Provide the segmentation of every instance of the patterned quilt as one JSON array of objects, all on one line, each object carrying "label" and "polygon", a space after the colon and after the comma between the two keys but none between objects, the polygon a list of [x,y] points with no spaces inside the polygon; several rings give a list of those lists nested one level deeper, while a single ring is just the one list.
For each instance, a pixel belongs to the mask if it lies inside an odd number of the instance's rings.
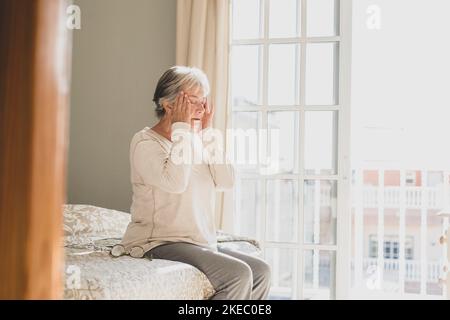
[{"label": "patterned quilt", "polygon": [[[130,220],[130,215],[124,212],[87,205],[64,205],[64,212],[65,285],[64,299],[186,299],[209,299],[214,293],[214,289],[204,274],[194,267],[183,263],[157,259],[138,259],[127,256],[113,257],[109,253],[112,247],[119,242]],[[257,241],[244,237],[238,237],[222,232],[218,232],[218,245],[254,255],[260,255],[260,249]]]}]

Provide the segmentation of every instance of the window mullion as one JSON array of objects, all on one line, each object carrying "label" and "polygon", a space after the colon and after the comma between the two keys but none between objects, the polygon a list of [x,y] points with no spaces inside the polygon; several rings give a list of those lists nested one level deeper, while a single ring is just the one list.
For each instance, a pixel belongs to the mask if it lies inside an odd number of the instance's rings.
[{"label": "window mullion", "polygon": [[299,195],[298,199],[299,203],[298,232],[298,244],[299,248],[297,262],[298,260],[298,267],[297,271],[299,274],[297,278],[297,299],[304,299],[304,294],[303,290],[304,286],[304,228],[303,230],[304,222],[304,182],[305,178],[304,173],[304,147],[305,125],[305,113],[304,109],[305,101],[305,78],[306,56],[306,43],[302,40],[306,39],[306,10],[307,0],[301,0],[300,12],[301,18],[301,33],[300,56],[300,77],[299,90],[300,94],[299,99],[300,108],[299,115],[299,139],[298,154],[299,160],[298,162],[299,166],[298,170],[299,176]]},{"label": "window mullion", "polygon": [[[268,87],[268,48],[269,18],[269,9],[270,5],[269,0],[262,0],[264,5],[263,6],[263,19],[261,19],[263,26],[263,50],[262,73],[262,104],[260,122],[260,129],[267,130],[268,125],[267,122],[267,105],[268,95],[267,91]],[[267,204],[266,179],[265,176],[260,175],[261,186],[262,190],[262,206],[263,210],[262,225],[261,224],[263,237],[262,240],[262,246],[265,250],[266,235],[267,231],[267,213],[268,215]],[[259,153],[258,156],[259,172],[261,172],[261,167],[260,148],[258,148]],[[261,137],[258,137],[259,145]],[[267,145],[266,148],[267,151]]]}]

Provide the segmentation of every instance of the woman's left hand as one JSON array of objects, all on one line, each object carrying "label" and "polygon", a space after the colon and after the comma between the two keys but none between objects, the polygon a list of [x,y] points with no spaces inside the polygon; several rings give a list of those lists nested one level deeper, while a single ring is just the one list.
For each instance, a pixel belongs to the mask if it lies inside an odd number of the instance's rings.
[{"label": "woman's left hand", "polygon": [[214,114],[215,109],[213,104],[211,102],[210,104],[209,98],[207,98],[205,104],[205,112],[202,119],[202,129],[205,129],[212,126],[212,121]]}]

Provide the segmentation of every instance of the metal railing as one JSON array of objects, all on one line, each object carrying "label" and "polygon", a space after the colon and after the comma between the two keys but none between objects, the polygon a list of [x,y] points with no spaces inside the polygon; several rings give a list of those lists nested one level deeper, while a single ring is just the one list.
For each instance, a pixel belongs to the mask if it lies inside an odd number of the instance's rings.
[{"label": "metal railing", "polygon": [[[425,206],[429,209],[439,209],[443,208],[444,190],[440,187],[420,187],[422,186],[406,187],[403,189],[399,186],[386,186],[383,191],[384,195],[384,208],[397,208],[401,206],[401,194],[404,189],[405,195],[405,207],[411,209],[420,209],[422,206],[422,201],[426,201]],[[363,208],[377,208],[379,203],[379,188],[375,186],[362,186]],[[320,205],[325,207],[331,205],[332,193],[332,188],[328,185],[322,185],[320,189]],[[315,191],[314,188],[306,188],[305,193],[305,203],[314,204]],[[355,205],[357,200],[353,198],[352,204]]]},{"label": "metal railing", "polygon": [[[421,281],[421,260],[405,260],[405,281],[417,281],[417,282]],[[427,272],[426,281],[433,283],[438,283],[441,272],[442,264],[438,261],[428,261],[426,271]],[[383,265],[383,270],[385,274],[398,272],[400,264],[398,259],[383,259],[384,267]],[[363,267],[365,271],[372,266],[377,266],[379,262],[377,258],[364,258],[363,261]]]}]

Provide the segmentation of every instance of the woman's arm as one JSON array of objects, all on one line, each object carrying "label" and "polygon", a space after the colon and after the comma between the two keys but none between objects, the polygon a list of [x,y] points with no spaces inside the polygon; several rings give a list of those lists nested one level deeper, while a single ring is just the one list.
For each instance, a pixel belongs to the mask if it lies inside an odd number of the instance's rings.
[{"label": "woman's arm", "polygon": [[202,130],[202,138],[205,149],[205,159],[208,164],[210,171],[216,187],[220,191],[230,189],[234,186],[235,176],[234,168],[230,161],[227,158],[223,147],[222,134],[209,127]]},{"label": "woman's arm", "polygon": [[[134,164],[137,172],[142,178],[145,184],[155,186],[169,193],[181,193],[185,191],[188,185],[191,169],[191,161],[175,161],[179,151],[176,144],[173,144],[168,154],[158,141],[152,140],[145,140],[138,143],[134,152]],[[190,132],[190,125],[183,122],[176,122],[172,124],[172,141],[177,141],[182,138],[184,143],[190,144],[191,135]]]},{"label": "woman's arm", "polygon": [[221,191],[233,188],[235,179],[234,168],[231,164],[209,164],[210,171],[214,181],[217,191]]}]

